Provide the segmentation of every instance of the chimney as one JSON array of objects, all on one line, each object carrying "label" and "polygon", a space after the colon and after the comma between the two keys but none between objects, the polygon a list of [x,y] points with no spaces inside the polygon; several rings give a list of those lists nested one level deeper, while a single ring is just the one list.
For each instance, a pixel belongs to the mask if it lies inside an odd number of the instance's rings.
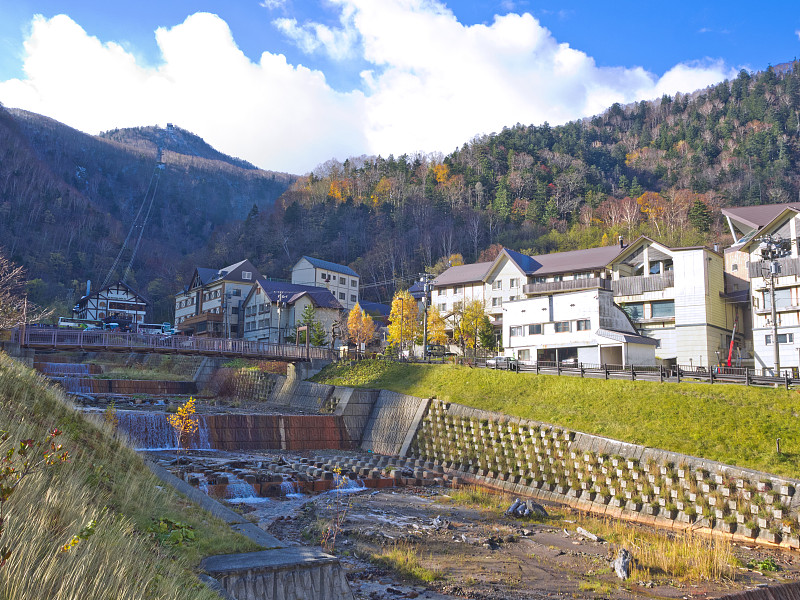
[{"label": "chimney", "polygon": [[91,280],[87,280],[86,289],[86,296],[89,296],[91,291]]},{"label": "chimney", "polygon": [[714,243],[713,245],[713,249],[715,252],[719,252],[719,243]]},{"label": "chimney", "polygon": [[619,235],[618,240],[620,249],[622,249],[625,247],[624,243],[624,239],[622,235]]}]

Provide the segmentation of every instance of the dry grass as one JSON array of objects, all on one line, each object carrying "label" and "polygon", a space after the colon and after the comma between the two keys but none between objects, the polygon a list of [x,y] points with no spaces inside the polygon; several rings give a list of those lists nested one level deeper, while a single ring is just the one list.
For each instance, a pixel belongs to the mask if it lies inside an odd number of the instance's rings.
[{"label": "dry grass", "polygon": [[[186,503],[157,480],[133,451],[111,436],[108,426],[90,422],[66,404],[63,395],[39,376],[0,353],[0,428],[10,432],[12,440],[43,437],[44,432],[55,425],[64,431],[62,442],[70,454],[70,461],[26,478],[9,500],[7,527],[3,540],[13,551],[8,563],[0,571],[0,597],[11,600],[57,598],[134,600],[142,598],[209,599],[218,597],[200,585],[191,570],[204,555],[253,550],[255,545],[233,532],[222,522]],[[196,533],[196,540],[176,546],[161,545],[147,529],[163,518],[185,523]],[[96,519],[95,534],[65,553],[58,550],[91,521]]]},{"label": "dry grass", "polygon": [[443,574],[438,569],[425,567],[420,560],[418,547],[408,543],[399,543],[382,549],[378,552],[371,555],[370,561],[385,568],[390,569],[403,578],[410,581],[428,583],[443,578]]},{"label": "dry grass", "polygon": [[738,562],[733,553],[731,544],[728,540],[712,538],[691,532],[666,532],[642,528],[619,521],[586,517],[581,517],[578,524],[588,530],[613,544],[614,549],[625,548],[633,554],[635,560],[630,577],[634,581],[668,578],[683,581],[720,581],[733,579]]}]

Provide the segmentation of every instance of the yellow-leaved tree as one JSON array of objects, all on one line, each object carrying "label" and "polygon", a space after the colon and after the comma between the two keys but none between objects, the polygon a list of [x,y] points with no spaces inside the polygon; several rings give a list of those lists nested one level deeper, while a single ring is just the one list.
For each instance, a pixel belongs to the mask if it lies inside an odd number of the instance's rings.
[{"label": "yellow-leaved tree", "polygon": [[393,298],[388,329],[388,335],[390,343],[397,346],[401,351],[405,348],[413,345],[421,331],[419,313],[417,303],[413,296],[406,290],[397,292]]},{"label": "yellow-leaved tree", "polygon": [[440,312],[436,307],[431,307],[428,311],[427,323],[428,335],[428,342],[432,344],[444,344],[447,342],[446,325],[444,318]]},{"label": "yellow-leaved tree", "polygon": [[174,430],[176,434],[178,447],[177,454],[179,455],[181,450],[188,449],[194,435],[199,429],[199,418],[196,413],[195,404],[195,399],[191,396],[183,405],[179,406],[175,414],[167,415],[167,419]]},{"label": "yellow-leaved tree", "polygon": [[468,348],[476,348],[478,337],[485,311],[485,305],[483,301],[479,300],[471,300],[464,305],[460,310],[454,312],[454,338],[461,347],[463,352]]},{"label": "yellow-leaved tree", "polygon": [[371,316],[362,310],[358,303],[351,310],[347,322],[349,336],[352,341],[356,343],[360,352],[362,344],[366,347],[366,344],[374,337],[376,329],[374,322]]}]

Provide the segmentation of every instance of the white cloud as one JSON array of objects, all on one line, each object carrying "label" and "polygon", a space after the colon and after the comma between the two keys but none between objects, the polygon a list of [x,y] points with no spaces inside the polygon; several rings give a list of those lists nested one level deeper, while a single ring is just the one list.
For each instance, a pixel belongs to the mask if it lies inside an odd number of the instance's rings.
[{"label": "white cloud", "polygon": [[43,114],[90,133],[113,128],[171,122],[200,135],[219,150],[251,161],[265,169],[305,172],[332,156],[346,155],[366,145],[359,122],[363,101],[363,93],[338,94],[327,85],[323,73],[287,64],[284,56],[264,52],[257,64],[250,60],[237,48],[226,23],[213,14],[197,13],[171,29],[161,28],[155,33],[164,63],[156,69],[139,66],[133,56],[114,43],[102,44],[64,14],[48,19],[37,16],[25,44],[24,79],[0,82],[0,102]]},{"label": "white cloud", "polygon": [[[257,63],[247,58],[237,46],[226,23],[213,14],[197,13],[175,27],[158,29],[156,36],[163,62],[156,68],[143,66],[122,46],[93,38],[67,16],[36,17],[24,49],[24,79],[0,82],[0,102],[45,114],[90,133],[120,127],[172,122],[200,135],[217,148],[269,169],[305,172],[328,158],[363,154],[453,150],[475,136],[518,123],[558,123],[603,112],[611,103],[657,98],[664,93],[689,92],[734,75],[719,61],[675,65],[660,78],[638,67],[598,67],[592,57],[559,41],[530,14],[497,15],[491,23],[465,26],[438,0],[329,0],[340,9],[340,27],[282,19],[274,24],[307,52],[323,52],[340,60],[358,51],[359,62],[373,65],[362,73],[363,89],[340,94],[329,87],[322,72],[288,64],[283,55],[264,52]],[[276,7],[280,0],[264,0],[263,6]]]},{"label": "white cloud", "polygon": [[274,10],[275,9],[284,7],[286,3],[286,0],[263,0],[259,5],[270,10]]},{"label": "white cloud", "polygon": [[798,37],[799,40],[800,38],[800,29],[799,29],[795,31],[795,33]]}]

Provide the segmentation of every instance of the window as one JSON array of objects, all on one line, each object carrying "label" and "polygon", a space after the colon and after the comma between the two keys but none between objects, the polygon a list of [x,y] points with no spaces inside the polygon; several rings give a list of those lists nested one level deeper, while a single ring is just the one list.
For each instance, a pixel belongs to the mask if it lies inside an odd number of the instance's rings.
[{"label": "window", "polygon": [[459,301],[453,303],[453,309],[454,311],[458,311],[462,309],[463,305],[463,302]]},{"label": "window", "polygon": [[587,279],[591,278],[591,272],[581,272],[575,274],[574,277],[575,280],[580,280]]},{"label": "window", "polygon": [[563,280],[563,276],[561,275],[556,275],[553,277],[553,281],[556,282],[560,282]]},{"label": "window", "polygon": [[[791,289],[785,288],[787,289],[779,289],[775,290],[776,309],[780,310],[781,309],[787,308],[792,306]],[[770,291],[766,291],[763,293],[764,303],[764,310],[771,310],[772,307]]]},{"label": "window", "polygon": [[500,297],[493,297],[492,300],[492,306],[495,307],[501,307],[502,305],[502,298]]},{"label": "window", "polygon": [[509,329],[509,336],[512,337],[519,337],[523,335],[523,327],[521,326],[511,326]]},{"label": "window", "polygon": [[673,318],[675,315],[675,305],[674,301],[660,301],[651,303],[652,318]]},{"label": "window", "polygon": [[357,287],[358,285],[358,284],[357,280],[353,279],[351,279],[350,282],[350,286],[353,287]]},{"label": "window", "polygon": [[733,264],[731,268],[732,271],[738,271],[739,265],[737,264]]},{"label": "window", "polygon": [[516,278],[511,278],[509,284],[509,288],[512,289],[517,288],[518,286],[518,281],[520,281]]},{"label": "window", "polygon": [[[789,333],[785,334],[778,334],[777,338],[778,344],[793,343],[793,333]],[[772,345],[772,335],[769,334],[765,336],[765,341],[767,345]]]},{"label": "window", "polygon": [[631,303],[629,304],[625,304],[622,308],[628,315],[632,320],[639,320],[644,319],[644,303]]},{"label": "window", "polygon": [[242,279],[247,281],[252,280],[252,272],[247,271],[243,271],[242,274]]},{"label": "window", "polygon": [[235,289],[231,291],[232,296],[241,296],[241,290],[239,289]]},{"label": "window", "polygon": [[437,291],[437,296],[440,296],[445,295],[445,289],[439,288]]},{"label": "window", "polygon": [[577,323],[577,330],[580,331],[585,331],[590,329],[591,325],[591,321],[589,319],[586,319],[582,320],[578,320]]},{"label": "window", "polygon": [[440,303],[438,306],[440,312],[446,312],[447,310],[447,304],[445,303]]},{"label": "window", "polygon": [[492,284],[492,289],[495,290],[502,290],[502,280],[495,280]]},{"label": "window", "polygon": [[344,300],[345,298],[345,293],[343,292],[339,292],[339,300]]},{"label": "window", "polygon": [[231,306],[231,314],[235,314],[238,315],[239,310],[237,306],[233,306],[232,308]]},{"label": "window", "polygon": [[509,301],[513,301],[517,300],[517,296],[510,296],[509,299]]},{"label": "window", "polygon": [[454,289],[454,294],[458,294],[462,293],[463,289],[463,286],[455,286]]},{"label": "window", "polygon": [[342,285],[346,285],[346,278],[342,277],[339,277],[339,283]]},{"label": "window", "polygon": [[554,322],[555,333],[568,332],[571,330],[569,321],[564,321],[560,322]]},{"label": "window", "polygon": [[538,277],[534,277],[534,283],[545,283],[547,278],[543,276],[536,276]]},{"label": "window", "polygon": [[522,350],[520,350],[519,349],[517,358],[521,361],[526,361],[530,360],[530,350],[526,349]]},{"label": "window", "polygon": [[535,335],[542,334],[542,324],[530,324],[528,327],[528,334],[531,335]]},{"label": "window", "polygon": [[350,299],[351,302],[357,302],[357,296],[353,294],[351,294]]}]

